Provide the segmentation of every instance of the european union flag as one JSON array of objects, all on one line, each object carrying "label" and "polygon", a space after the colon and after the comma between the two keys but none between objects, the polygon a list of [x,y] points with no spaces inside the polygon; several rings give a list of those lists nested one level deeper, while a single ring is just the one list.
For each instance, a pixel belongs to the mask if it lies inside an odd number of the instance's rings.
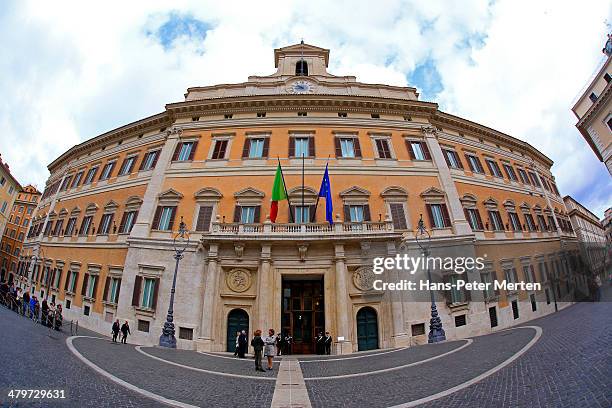
[{"label": "european union flag", "polygon": [[318,196],[320,197],[324,197],[326,202],[326,220],[331,224],[333,224],[333,206],[328,168],[327,164],[325,171]]}]

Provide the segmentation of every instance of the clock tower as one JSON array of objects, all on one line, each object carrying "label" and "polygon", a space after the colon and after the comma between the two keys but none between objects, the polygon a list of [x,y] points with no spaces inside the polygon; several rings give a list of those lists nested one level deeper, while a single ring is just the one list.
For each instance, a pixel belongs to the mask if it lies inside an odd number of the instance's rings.
[{"label": "clock tower", "polygon": [[322,77],[332,76],[327,70],[329,59],[329,50],[307,44],[301,43],[277,49],[274,52],[276,72],[275,76],[293,76],[297,75],[304,76],[324,76]]}]

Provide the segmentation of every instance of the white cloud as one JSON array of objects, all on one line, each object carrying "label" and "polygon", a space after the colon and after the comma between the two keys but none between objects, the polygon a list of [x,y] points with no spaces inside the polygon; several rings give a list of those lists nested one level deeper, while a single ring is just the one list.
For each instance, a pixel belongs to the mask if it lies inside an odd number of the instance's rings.
[{"label": "white cloud", "polygon": [[[301,40],[331,49],[330,71],[340,75],[353,75],[365,82],[405,85],[412,69],[432,59],[442,79],[443,89],[436,99],[444,110],[490,126],[532,143],[556,162],[553,169],[562,192],[574,195],[601,216],[604,208],[612,204],[610,177],[575,129],[570,104],[597,64],[605,32],[604,19],[610,17],[610,4],[605,1],[588,1],[580,4],[559,2],[467,1],[458,2],[389,1],[371,2],[246,2],[231,6],[223,2],[155,2],[139,3],[135,2],[99,3],[77,2],[60,6],[56,2],[13,3],[0,10],[0,36],[5,42],[0,63],[0,89],[4,90],[0,108],[0,125],[3,130],[0,148],[20,182],[34,182],[42,187],[47,176],[46,165],[74,144],[124,124],[163,110],[164,104],[181,100],[186,87],[247,80],[247,76],[273,73],[272,49]],[[146,32],[157,30],[174,10],[200,20],[211,27],[204,41],[182,36],[168,50]]]}]

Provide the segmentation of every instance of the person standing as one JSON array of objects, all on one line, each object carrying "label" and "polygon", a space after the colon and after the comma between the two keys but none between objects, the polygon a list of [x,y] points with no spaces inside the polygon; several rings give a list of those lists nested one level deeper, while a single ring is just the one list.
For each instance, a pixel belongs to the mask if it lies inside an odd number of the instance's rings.
[{"label": "person standing", "polygon": [[256,371],[265,372],[265,371],[262,367],[262,357],[263,349],[265,344],[261,337],[261,330],[256,330],[254,337],[251,342],[251,346],[253,347],[255,356],[255,365]]},{"label": "person standing", "polygon": [[324,337],[322,331],[321,333],[320,331],[315,340],[316,340],[316,354],[319,355],[323,355],[324,353]]},{"label": "person standing", "polygon": [[239,350],[238,355],[239,358],[245,358],[245,356],[247,349],[248,341],[245,330],[242,330],[239,336],[238,343]]},{"label": "person standing", "polygon": [[41,304],[41,312],[42,310],[41,317],[41,324],[45,325],[47,324],[48,312],[48,304],[46,299],[43,299],[42,303]]},{"label": "person standing", "polygon": [[273,358],[275,354],[275,333],[274,329],[269,329],[268,336],[264,338],[264,345],[265,343],[264,352],[264,356],[266,356],[268,364],[267,369],[272,371],[273,367]]},{"label": "person standing", "polygon": [[282,335],[282,333],[278,333],[277,337],[276,338],[276,342],[277,356],[279,356],[283,354],[283,349],[284,339]]},{"label": "person standing", "polygon": [[130,330],[127,319],[124,324],[121,327],[122,336],[121,343],[126,344],[127,344],[127,338],[128,334],[131,334]]},{"label": "person standing", "polygon": [[117,338],[119,334],[120,328],[120,326],[119,319],[116,319],[112,326],[112,340],[115,344],[117,342]]},{"label": "person standing", "polygon": [[331,354],[332,338],[329,332],[326,332],[325,334],[324,341],[325,353],[326,355],[330,355]]},{"label": "person standing", "polygon": [[287,332],[285,337],[284,340],[284,354],[287,355],[291,355],[292,349],[292,337],[290,334],[290,332]]},{"label": "person standing", "polygon": [[235,346],[234,357],[237,357],[239,352],[239,345],[240,331],[237,331],[236,333],[235,342]]},{"label": "person standing", "polygon": [[30,297],[30,296],[28,291],[25,291],[23,295],[22,304],[22,313],[25,317],[27,314],[29,309]]}]

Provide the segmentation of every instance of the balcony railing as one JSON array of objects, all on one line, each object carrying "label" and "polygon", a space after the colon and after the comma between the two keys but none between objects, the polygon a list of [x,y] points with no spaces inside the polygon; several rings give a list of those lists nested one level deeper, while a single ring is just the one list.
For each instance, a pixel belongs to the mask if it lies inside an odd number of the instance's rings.
[{"label": "balcony railing", "polygon": [[308,236],[325,235],[369,234],[394,232],[393,224],[389,219],[388,221],[372,222],[338,222],[331,225],[328,223],[307,223],[303,224],[287,223],[273,223],[269,222],[253,224],[212,222],[211,235],[276,235],[278,236],[289,235],[293,236],[298,235]]}]

